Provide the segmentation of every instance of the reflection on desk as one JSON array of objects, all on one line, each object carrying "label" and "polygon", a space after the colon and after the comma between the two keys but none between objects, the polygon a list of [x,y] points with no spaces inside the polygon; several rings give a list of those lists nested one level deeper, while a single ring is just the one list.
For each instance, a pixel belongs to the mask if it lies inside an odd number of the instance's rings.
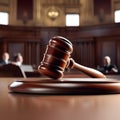
[{"label": "reflection on desk", "polygon": [[[120,120],[120,112],[119,114],[120,108],[120,94],[92,95],[59,95],[44,95],[24,94],[20,94],[10,93],[8,89],[8,85],[12,82],[18,80],[15,78],[0,78],[0,119],[3,120]],[[38,80],[41,78],[32,78],[32,80]],[[21,78],[21,80],[27,80],[22,78]]]}]

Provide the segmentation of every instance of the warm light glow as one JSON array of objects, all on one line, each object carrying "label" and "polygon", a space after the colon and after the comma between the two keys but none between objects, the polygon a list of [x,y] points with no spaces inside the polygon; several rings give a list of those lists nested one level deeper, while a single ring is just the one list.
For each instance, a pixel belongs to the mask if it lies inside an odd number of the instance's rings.
[{"label": "warm light glow", "polygon": [[0,24],[4,25],[8,25],[8,13],[4,12],[0,12]]},{"label": "warm light glow", "polygon": [[116,10],[115,13],[115,23],[116,23],[120,22],[120,10]]},{"label": "warm light glow", "polygon": [[79,26],[80,23],[79,16],[80,18],[79,14],[66,14],[66,26]]},{"label": "warm light glow", "polygon": [[53,7],[49,9],[48,12],[48,16],[51,20],[55,20],[59,15],[59,11],[54,7]]}]

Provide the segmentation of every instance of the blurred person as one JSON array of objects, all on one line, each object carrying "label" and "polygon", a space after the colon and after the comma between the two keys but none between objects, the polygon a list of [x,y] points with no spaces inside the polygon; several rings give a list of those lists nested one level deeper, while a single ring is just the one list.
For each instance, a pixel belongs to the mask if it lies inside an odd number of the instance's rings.
[{"label": "blurred person", "polygon": [[8,52],[4,52],[2,56],[2,59],[0,61],[0,65],[10,64],[8,63],[10,63],[9,59],[10,57]]},{"label": "blurred person", "polygon": [[15,55],[13,59],[15,60],[11,63],[19,66],[21,66],[23,63],[23,56],[19,53]]},{"label": "blurred person", "polygon": [[115,64],[111,64],[111,58],[109,56],[105,56],[103,60],[103,66],[97,66],[97,70],[98,70],[103,73],[105,74],[118,73],[118,69],[116,65]]}]

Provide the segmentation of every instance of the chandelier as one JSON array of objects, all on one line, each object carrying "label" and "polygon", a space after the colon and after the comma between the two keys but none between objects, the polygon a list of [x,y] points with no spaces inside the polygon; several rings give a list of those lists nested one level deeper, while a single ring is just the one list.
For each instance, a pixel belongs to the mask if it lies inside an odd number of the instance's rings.
[{"label": "chandelier", "polygon": [[54,19],[58,18],[59,14],[60,14],[58,9],[57,8],[53,6],[54,7],[52,7],[48,9],[48,14],[47,12],[48,17],[52,20],[56,20]]}]

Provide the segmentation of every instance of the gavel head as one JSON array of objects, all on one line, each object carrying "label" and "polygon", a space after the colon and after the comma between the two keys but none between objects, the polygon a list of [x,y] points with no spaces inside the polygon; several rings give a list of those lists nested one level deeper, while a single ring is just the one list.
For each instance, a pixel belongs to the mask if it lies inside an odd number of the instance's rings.
[{"label": "gavel head", "polygon": [[45,51],[43,59],[39,67],[38,66],[38,71],[42,74],[52,78],[57,79],[63,77],[63,73],[65,69],[70,56],[73,50],[72,43],[67,39],[63,37],[59,36],[54,36],[56,37],[51,38],[48,45],[47,46],[46,51]]}]

